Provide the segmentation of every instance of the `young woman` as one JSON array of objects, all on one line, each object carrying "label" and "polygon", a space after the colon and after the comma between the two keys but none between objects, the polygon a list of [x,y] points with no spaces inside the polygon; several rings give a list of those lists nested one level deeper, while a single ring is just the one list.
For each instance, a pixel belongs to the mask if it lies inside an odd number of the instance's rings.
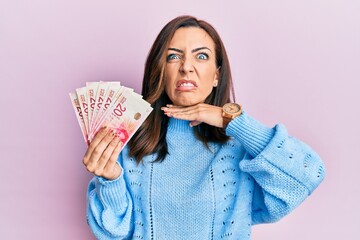
[{"label": "young woman", "polygon": [[236,239],[246,240],[251,238],[251,228],[253,224],[275,222],[293,210],[317,187],[324,177],[324,166],[318,155],[306,144],[288,135],[285,127],[279,124],[270,129],[254,119],[245,112],[240,105],[232,101],[233,89],[229,62],[223,43],[214,28],[208,23],[189,16],[181,16],[172,20],[161,30],[150,51],[146,63],[143,81],[142,96],[151,104],[154,109],[123,151],[119,151],[119,137],[105,127],[99,132],[91,143],[83,159],[86,169],[95,174],[89,185],[87,220],[95,236],[99,239]]}]

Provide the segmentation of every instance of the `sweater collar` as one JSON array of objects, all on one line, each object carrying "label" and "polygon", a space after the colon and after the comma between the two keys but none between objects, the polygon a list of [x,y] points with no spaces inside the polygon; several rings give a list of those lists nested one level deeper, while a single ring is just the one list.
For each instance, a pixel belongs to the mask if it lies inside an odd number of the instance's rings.
[{"label": "sweater collar", "polygon": [[168,132],[172,132],[181,133],[181,132],[185,133],[189,132],[193,132],[193,128],[191,127],[190,126],[190,121],[186,120],[182,120],[170,117],[169,119],[168,126]]}]

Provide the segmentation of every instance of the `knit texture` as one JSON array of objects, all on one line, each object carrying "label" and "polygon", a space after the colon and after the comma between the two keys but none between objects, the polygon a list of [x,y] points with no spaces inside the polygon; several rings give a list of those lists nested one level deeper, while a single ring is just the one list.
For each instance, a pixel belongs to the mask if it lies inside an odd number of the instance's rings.
[{"label": "knit texture", "polygon": [[171,118],[168,125],[167,140],[169,153],[162,163],[153,163],[157,156],[152,155],[145,157],[142,164],[137,165],[135,159],[129,157],[127,147],[121,152],[118,161],[124,170],[117,180],[109,181],[99,177],[94,177],[89,184],[87,216],[88,223],[97,239],[173,239],[195,240],[204,239],[237,239],[246,240],[251,238],[251,225],[262,223],[275,222],[293,210],[316,188],[323,179],[325,173],[323,164],[318,155],[306,144],[288,135],[284,126],[278,125],[270,129],[252,118],[245,112],[229,123],[225,133],[232,138],[225,144],[210,143],[208,148],[201,142],[195,138],[194,129],[189,126],[189,122]]}]

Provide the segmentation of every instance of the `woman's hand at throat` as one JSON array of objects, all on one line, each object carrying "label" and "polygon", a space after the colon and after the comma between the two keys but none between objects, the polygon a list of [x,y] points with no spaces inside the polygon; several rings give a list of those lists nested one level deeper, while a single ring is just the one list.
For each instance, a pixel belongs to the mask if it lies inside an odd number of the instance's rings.
[{"label": "woman's hand at throat", "polygon": [[222,107],[220,107],[207,104],[203,103],[198,104],[184,107],[185,106],[176,106],[171,104],[167,104],[166,107],[162,107],[161,110],[163,110],[165,115],[178,119],[186,120],[191,121],[189,126],[196,126],[202,123],[205,123],[209,125],[221,128],[223,127]]}]

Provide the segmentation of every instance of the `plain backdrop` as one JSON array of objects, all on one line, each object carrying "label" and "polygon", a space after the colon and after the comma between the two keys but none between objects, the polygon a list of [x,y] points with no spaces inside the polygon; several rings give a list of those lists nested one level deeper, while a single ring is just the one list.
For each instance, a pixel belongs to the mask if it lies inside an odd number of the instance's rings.
[{"label": "plain backdrop", "polygon": [[360,196],[359,192],[360,142],[359,114],[360,66],[360,0],[305,0],[203,1],[185,0],[181,1],[61,0],[0,0],[0,122],[0,239],[94,239],[85,221],[86,203],[86,188],[91,176],[83,167],[81,160],[86,148],[67,93],[89,81],[105,81],[118,80],[140,93],[144,63],[149,49],[161,28],[170,20],[179,15],[189,14],[208,21],[216,28],[222,37],[230,58],[237,99],[252,116],[269,126],[279,123],[285,124],[291,134],[311,145],[321,155],[327,170],[326,179],[308,199],[287,217],[274,224],[254,226],[252,239],[301,240],[342,239],[351,240],[360,239],[360,230],[358,222]]}]

